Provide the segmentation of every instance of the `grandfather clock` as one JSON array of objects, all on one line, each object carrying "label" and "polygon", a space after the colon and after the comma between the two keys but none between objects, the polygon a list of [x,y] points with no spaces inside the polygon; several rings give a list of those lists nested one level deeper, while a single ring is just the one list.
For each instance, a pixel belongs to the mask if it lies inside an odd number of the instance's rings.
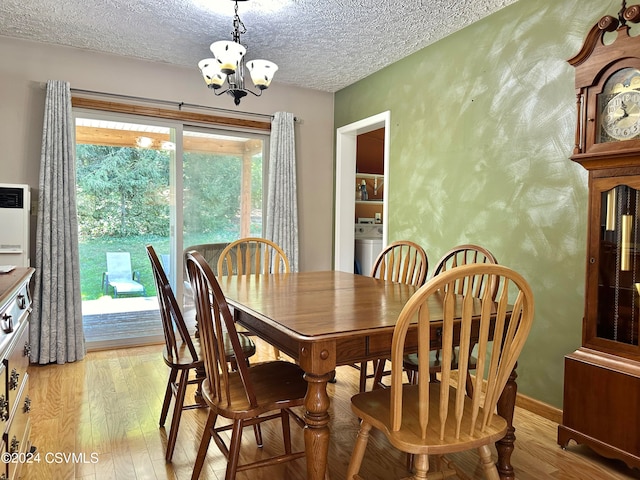
[{"label": "grandfather clock", "polygon": [[585,307],[581,348],[565,357],[563,420],[558,429],[558,444],[565,448],[570,440],[587,445],[602,455],[622,460],[631,467],[640,467],[640,130],[640,36],[630,36],[629,24],[640,22],[640,5],[627,7],[624,0],[617,18],[605,15],[590,31],[580,52],[569,61],[575,71],[578,116],[575,147],[571,159],[581,164],[589,172],[588,219]]}]

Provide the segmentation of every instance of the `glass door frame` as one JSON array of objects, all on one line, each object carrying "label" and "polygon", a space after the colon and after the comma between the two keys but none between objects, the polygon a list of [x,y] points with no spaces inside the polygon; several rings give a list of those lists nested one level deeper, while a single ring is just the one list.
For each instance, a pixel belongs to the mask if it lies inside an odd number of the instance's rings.
[{"label": "glass door frame", "polygon": [[[176,194],[182,186],[182,179],[175,173],[182,170],[182,123],[144,116],[73,107],[73,114],[74,127],[78,118],[94,119],[100,121],[145,125],[169,129],[169,141],[174,142],[176,148],[169,151],[169,176],[168,180],[169,188],[169,227],[168,231],[169,247],[169,279],[174,291],[182,293],[182,271],[178,271],[182,264],[181,255],[176,254],[180,251],[182,239],[182,229],[177,227],[182,224],[182,196]],[[93,342],[89,339],[89,347],[98,349],[121,346],[138,343],[126,337],[121,340],[97,340]],[[146,344],[157,341],[161,342],[163,338],[161,326],[159,328],[160,335],[151,335],[141,340],[139,344]],[[183,297],[176,296],[177,300]],[[152,277],[149,281],[153,282]]]},{"label": "glass door frame", "polygon": [[73,107],[73,114],[74,125],[77,118],[92,118],[98,120],[126,123],[131,123],[170,128],[170,141],[175,144],[175,149],[170,156],[169,173],[169,213],[170,219],[169,232],[170,250],[169,254],[170,268],[169,280],[173,288],[179,305],[183,306],[184,290],[184,211],[184,196],[177,193],[184,191],[183,173],[184,157],[184,131],[191,131],[258,139],[262,140],[262,185],[263,235],[267,216],[267,207],[269,188],[269,176],[270,132],[235,126],[231,127],[221,125],[165,119],[128,113],[121,113],[78,107]]}]

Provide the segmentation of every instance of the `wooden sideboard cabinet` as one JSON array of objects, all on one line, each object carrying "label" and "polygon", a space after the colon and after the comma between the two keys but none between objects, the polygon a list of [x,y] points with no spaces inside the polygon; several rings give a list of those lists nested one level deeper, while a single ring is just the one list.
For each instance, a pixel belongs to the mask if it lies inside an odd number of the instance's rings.
[{"label": "wooden sideboard cabinet", "polygon": [[29,415],[31,407],[31,401],[29,397],[29,380],[27,370],[29,363],[30,348],[29,339],[29,317],[31,310],[31,295],[29,286],[34,270],[33,268],[16,268],[10,272],[0,274],[0,430],[2,434],[0,442],[0,451],[3,460],[0,464],[0,480],[19,478],[21,466],[27,453],[31,451],[30,434],[31,427]]}]

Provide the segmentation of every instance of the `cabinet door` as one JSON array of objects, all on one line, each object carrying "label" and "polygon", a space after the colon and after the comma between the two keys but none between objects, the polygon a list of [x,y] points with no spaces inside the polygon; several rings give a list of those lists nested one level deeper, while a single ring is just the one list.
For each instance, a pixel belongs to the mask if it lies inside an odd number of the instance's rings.
[{"label": "cabinet door", "polygon": [[634,176],[593,179],[590,191],[590,211],[589,240],[587,270],[587,294],[584,345],[612,353],[624,355],[634,359],[640,359],[639,337],[640,327],[640,247],[640,175]]}]

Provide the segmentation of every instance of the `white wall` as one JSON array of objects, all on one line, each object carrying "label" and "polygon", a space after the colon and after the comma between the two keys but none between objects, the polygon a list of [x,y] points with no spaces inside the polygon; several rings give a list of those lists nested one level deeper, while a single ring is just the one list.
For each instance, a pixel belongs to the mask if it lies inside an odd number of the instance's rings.
[{"label": "white wall", "polygon": [[[72,88],[180,102],[230,109],[236,109],[230,96],[215,97],[204,85],[196,65],[190,69],[96,53],[83,50],[0,37],[0,183],[26,183],[32,187],[32,195],[37,198],[45,88],[46,80],[64,80],[70,82]],[[297,144],[300,232],[300,270],[330,269],[332,253],[333,163],[333,94],[279,84],[275,81],[261,98],[245,97],[238,109],[242,111],[267,114],[283,111],[292,112],[301,121],[297,123]]]}]

